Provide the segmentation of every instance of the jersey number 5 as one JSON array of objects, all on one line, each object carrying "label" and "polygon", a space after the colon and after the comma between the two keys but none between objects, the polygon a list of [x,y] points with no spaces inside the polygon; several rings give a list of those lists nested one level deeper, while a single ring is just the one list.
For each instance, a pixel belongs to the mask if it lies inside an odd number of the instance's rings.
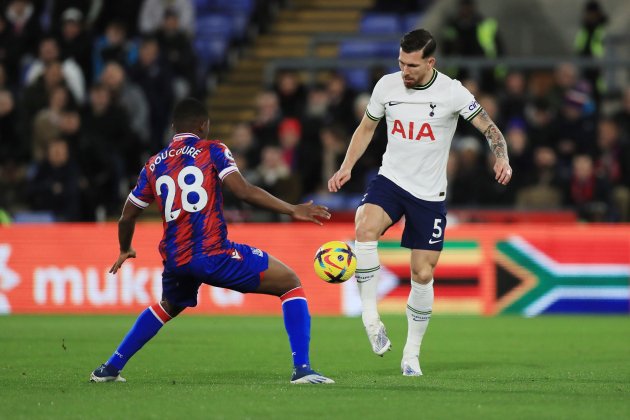
[{"label": "jersey number 5", "polygon": [[[187,166],[181,170],[177,178],[177,183],[181,192],[181,202],[183,210],[190,213],[201,211],[207,205],[208,199],[207,193],[202,186],[204,177],[202,171],[198,168],[194,166]],[[177,187],[173,178],[167,175],[162,175],[156,181],[156,191],[158,196],[162,194],[161,186],[166,184],[167,192],[164,208],[164,214],[166,222],[176,220],[182,209],[172,210]],[[197,193],[198,199],[196,203],[190,203],[189,198],[189,193]],[[186,177],[190,175],[193,177],[193,182],[189,184],[186,181]]]}]

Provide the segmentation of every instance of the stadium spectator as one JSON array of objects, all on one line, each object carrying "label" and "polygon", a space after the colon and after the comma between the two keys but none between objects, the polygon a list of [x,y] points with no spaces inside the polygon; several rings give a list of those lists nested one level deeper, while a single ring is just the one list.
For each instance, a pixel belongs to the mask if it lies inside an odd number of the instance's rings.
[{"label": "stadium spectator", "polygon": [[149,106],[142,90],[142,89],[127,79],[124,68],[118,63],[114,62],[110,62],[105,67],[100,81],[111,91],[113,102],[125,110],[130,121],[132,132],[146,144],[149,140],[149,133],[147,129],[149,126]]},{"label": "stadium spectator", "polygon": [[48,29],[50,32],[57,33],[61,31],[63,26],[64,20],[69,16],[65,13],[69,10],[74,10],[80,13],[80,20],[87,29],[92,29],[100,16],[107,3],[114,3],[101,0],[53,0],[51,5],[47,5],[47,9],[44,13],[43,20],[48,20]]},{"label": "stadium spectator", "polygon": [[12,84],[16,79],[13,78],[16,72],[18,58],[14,56],[12,48],[12,36],[7,22],[2,12],[0,14],[0,65],[2,68],[3,87],[10,83]]},{"label": "stadium spectator", "polygon": [[527,132],[528,136],[533,149],[540,146],[551,147],[553,144],[553,130],[552,123],[554,119],[554,115],[549,101],[544,98],[538,98],[528,103],[525,110],[525,114],[527,123]]},{"label": "stadium spectator", "polygon": [[277,95],[272,91],[265,91],[258,94],[256,98],[256,115],[252,125],[252,129],[255,135],[258,144],[262,147],[273,144],[277,138],[278,126],[282,116]]},{"label": "stadium spectator", "polygon": [[80,142],[81,130],[81,116],[79,110],[74,107],[69,107],[62,111],[59,126],[61,137],[66,140],[71,148],[71,151],[75,151]]},{"label": "stadium spectator", "polygon": [[[581,26],[575,38],[574,45],[575,51],[579,56],[601,58],[605,55],[605,45],[604,40],[606,35],[605,28],[608,19],[603,10],[599,2],[595,0],[589,0],[585,4],[582,14],[582,19]],[[589,82],[597,103],[604,88],[603,82],[600,78],[600,69],[585,69],[583,73],[584,78]]]},{"label": "stadium spectator", "polygon": [[86,205],[88,214],[94,215],[99,207],[105,210],[107,214],[112,214],[118,210],[120,198],[119,191],[126,191],[140,164],[139,143],[130,128],[129,119],[126,112],[119,106],[113,103],[110,90],[102,84],[96,84],[91,88],[89,104],[84,109],[82,119],[84,127],[80,143],[80,152],[82,168],[90,181],[90,188],[85,190],[90,194],[86,198]]},{"label": "stadium spectator", "polygon": [[[446,20],[443,30],[443,53],[447,56],[477,57],[496,58],[504,54],[503,44],[498,29],[497,19],[485,17],[478,11],[475,0],[458,0],[458,4],[456,14]],[[496,80],[504,75],[505,70],[502,66],[497,67],[482,71],[478,79],[480,81],[482,90],[493,93],[497,85]],[[456,77],[461,80],[475,75],[469,74],[462,69],[458,69]]]},{"label": "stadium spectator", "polygon": [[348,132],[353,132],[356,127],[354,125],[353,104],[356,96],[356,94],[352,89],[348,87],[344,76],[340,73],[335,73],[331,74],[326,84],[326,89],[328,96],[329,105],[327,110],[331,124],[339,124],[345,127]]},{"label": "stadium spectator", "polygon": [[301,196],[300,185],[299,180],[291,175],[291,170],[284,160],[282,148],[271,145],[266,146],[262,149],[260,165],[257,167],[255,176],[256,184],[282,200],[289,199],[299,200]]},{"label": "stadium spectator", "polygon": [[302,130],[300,122],[295,118],[283,118],[279,124],[278,129],[278,142],[283,154],[283,159],[284,161],[290,169],[293,175],[298,176],[301,164],[305,157],[301,155],[301,138]]},{"label": "stadium spectator", "polygon": [[19,143],[20,143],[16,137],[16,117],[15,100],[12,92],[0,86],[0,166],[11,159],[15,158],[18,154],[15,148],[20,146]]},{"label": "stadium spectator", "polygon": [[284,116],[300,118],[303,116],[307,93],[305,88],[299,79],[298,74],[294,71],[289,71],[285,70],[278,73],[274,89],[279,99],[279,103],[281,111]]},{"label": "stadium spectator", "polygon": [[83,15],[81,11],[75,8],[69,8],[63,12],[61,16],[62,20],[61,30],[58,36],[58,40],[64,60],[73,59],[81,68],[85,79],[88,83],[93,80],[92,67],[92,52],[93,40],[91,34],[85,27],[83,20]]},{"label": "stadium spectator", "polygon": [[557,159],[556,154],[551,147],[539,147],[534,150],[534,168],[528,175],[526,186],[516,193],[516,207],[520,209],[539,210],[551,210],[560,208],[563,204],[564,200],[563,194],[564,188],[564,184],[560,176],[556,165]]},{"label": "stadium spectator", "polygon": [[454,139],[453,145],[458,155],[456,178],[448,181],[453,184],[451,187],[452,195],[450,203],[453,205],[465,206],[480,205],[480,180],[483,175],[481,163],[482,155],[482,150],[480,141],[476,137],[470,136]]},{"label": "stadium spectator", "polygon": [[7,55],[7,69],[9,72],[12,80],[19,80],[20,67],[24,62],[28,62],[35,55],[37,47],[41,34],[41,29],[37,17],[33,3],[29,0],[12,0],[8,5],[5,12],[9,35],[9,41]]},{"label": "stadium spectator", "polygon": [[318,84],[310,88],[307,94],[304,110],[304,114],[301,119],[303,130],[302,129],[303,136],[302,136],[304,144],[309,146],[309,150],[317,151],[319,147],[319,131],[322,126],[327,123],[329,119],[327,111],[329,103],[328,96],[324,87]]},{"label": "stadium spectator", "polygon": [[[237,155],[241,160],[241,162],[245,164],[247,168],[255,168],[260,163],[260,148],[254,136],[254,134],[250,125],[246,123],[240,123],[235,126],[231,132],[231,136],[227,143],[236,159]],[[239,170],[243,171],[241,165],[237,164]]]},{"label": "stadium spectator", "polygon": [[514,118],[524,119],[525,115],[525,108],[527,103],[526,86],[526,82],[524,73],[514,71],[509,73],[506,77],[502,93],[498,98],[499,108],[505,121],[508,121]]},{"label": "stadium spectator", "polygon": [[95,41],[92,55],[93,65],[92,70],[93,80],[98,80],[103,72],[105,65],[109,62],[116,62],[125,67],[133,65],[138,60],[138,48],[135,42],[128,39],[128,33],[125,24],[119,20],[113,20],[107,24],[104,35],[100,37]]},{"label": "stadium spectator", "polygon": [[567,62],[565,62],[560,64],[555,68],[553,76],[553,85],[550,92],[545,95],[545,98],[550,101],[553,112],[559,112],[563,105],[568,92],[577,86],[580,79],[579,80],[578,70],[574,64]]},{"label": "stadium spectator", "polygon": [[56,221],[77,221],[80,213],[80,202],[79,173],[78,166],[71,156],[67,142],[61,139],[57,139],[48,144],[46,159],[35,167],[34,173],[27,186],[27,195],[30,205],[33,210],[53,212]]},{"label": "stadium spectator", "polygon": [[[348,137],[343,127],[333,125],[323,126],[320,132],[320,151],[319,156],[314,157],[319,169],[316,179],[317,183],[315,190],[316,193],[322,194],[327,194],[327,183],[337,170],[343,161],[348,144]],[[356,174],[346,186],[346,191],[349,193],[363,192],[365,186],[362,180],[361,174]]]},{"label": "stadium spectator", "polygon": [[615,220],[628,220],[628,212],[630,208],[630,148],[627,143],[623,144],[621,140],[619,128],[614,119],[601,119],[598,125],[597,142],[598,150],[594,164],[596,177],[603,179],[611,187],[612,201],[613,206],[611,217]]},{"label": "stadium spectator", "polygon": [[602,177],[598,176],[595,172],[592,157],[585,154],[576,154],[573,158],[573,170],[569,188],[569,202],[575,209],[579,218],[586,221],[601,222],[609,220],[610,202],[610,190],[609,186]]},{"label": "stadium spectator", "polygon": [[[0,71],[0,191],[0,210],[5,210],[9,211],[20,204],[20,199],[24,190],[23,185],[26,175],[26,167],[23,163],[28,160],[29,146],[17,135],[18,115],[15,96],[11,90],[7,89],[5,73]],[[8,221],[8,214],[3,220]],[[0,70],[4,68],[0,64]]]},{"label": "stadium spectator", "polygon": [[142,2],[137,0],[138,1],[103,1],[99,15],[95,23],[94,33],[101,33],[105,32],[107,26],[112,22],[116,21],[121,23],[127,30],[128,35],[133,38],[138,35],[137,24]]},{"label": "stadium spectator", "polygon": [[614,115],[614,119],[618,125],[622,134],[623,139],[627,142],[630,142],[630,87],[628,87],[623,91],[622,105],[621,109],[617,111]]},{"label": "stadium spectator", "polygon": [[173,85],[173,75],[167,63],[160,60],[160,54],[159,45],[156,39],[152,37],[147,37],[142,40],[139,53],[139,60],[129,71],[130,79],[141,88],[149,106],[150,147],[152,153],[156,153],[165,146],[165,131],[174,102]]},{"label": "stadium spectator", "polygon": [[[44,73],[32,84],[24,89],[20,105],[20,111],[19,134],[22,139],[30,139],[32,132],[32,122],[35,115],[49,104],[50,95],[54,89],[60,86],[66,86],[63,76],[61,64],[57,61],[52,61],[45,66]],[[32,151],[29,144],[27,155],[30,159]]]},{"label": "stadium spectator", "polygon": [[51,142],[60,138],[61,134],[61,130],[60,126],[63,112],[70,104],[69,93],[65,86],[61,85],[54,88],[50,94],[48,106],[37,113],[33,119],[32,135],[31,142],[32,158],[37,162],[44,160],[48,151],[48,147]]},{"label": "stadium spectator", "polygon": [[155,32],[160,26],[167,11],[171,10],[179,16],[180,28],[188,33],[192,37],[195,33],[195,18],[196,14],[192,0],[144,0],[140,12],[138,24],[139,29],[142,34],[150,34]]},{"label": "stadium spectator", "polygon": [[568,91],[565,97],[564,102],[559,114],[553,123],[553,134],[554,148],[557,154],[562,177],[568,178],[568,174],[572,165],[572,159],[575,154],[582,153],[593,155],[595,147],[594,141],[596,126],[594,115],[588,115],[585,111],[589,99],[586,93],[576,88]]},{"label": "stadium spectator", "polygon": [[187,33],[180,28],[179,19],[177,14],[174,10],[168,9],[165,14],[162,24],[156,34],[156,38],[158,42],[163,57],[170,66],[175,76],[175,83],[174,87],[176,99],[180,99],[184,97],[197,92],[196,81],[196,59],[190,39]]},{"label": "stadium spectator", "polygon": [[45,66],[54,61],[61,61],[62,71],[64,79],[76,102],[82,104],[85,99],[85,79],[83,71],[76,61],[71,57],[61,60],[59,48],[57,41],[52,37],[43,37],[39,44],[39,53],[37,57],[28,68],[25,79],[25,85],[31,85],[43,74]]}]

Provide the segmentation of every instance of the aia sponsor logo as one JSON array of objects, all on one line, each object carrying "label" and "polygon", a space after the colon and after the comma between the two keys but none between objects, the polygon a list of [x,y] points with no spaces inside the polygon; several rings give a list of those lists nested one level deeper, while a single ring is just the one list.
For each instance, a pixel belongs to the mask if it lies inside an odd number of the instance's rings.
[{"label": "aia sponsor logo", "polygon": [[405,122],[405,124],[399,120],[395,120],[392,128],[391,135],[395,135],[397,132],[403,139],[414,140],[426,140],[435,141],[435,137],[431,125],[427,122],[420,124],[413,121]]}]

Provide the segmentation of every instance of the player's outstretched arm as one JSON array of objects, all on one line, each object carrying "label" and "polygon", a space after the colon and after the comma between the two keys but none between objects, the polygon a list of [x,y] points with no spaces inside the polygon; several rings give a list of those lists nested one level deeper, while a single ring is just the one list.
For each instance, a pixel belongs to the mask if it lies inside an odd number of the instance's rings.
[{"label": "player's outstretched arm", "polygon": [[293,205],[282,200],[262,189],[249,183],[238,171],[235,171],[225,177],[223,183],[240,199],[256,206],[271,210],[278,213],[287,214],[297,220],[308,221],[321,225],[323,223],[318,219],[330,219],[330,214],[324,206],[318,205],[314,205],[312,201],[303,204]]},{"label": "player's outstretched arm", "polygon": [[503,135],[486,112],[484,109],[470,122],[485,136],[492,151],[496,159],[494,167],[495,175],[495,179],[503,185],[507,185],[511,179],[512,175],[512,170],[509,164],[507,145]]},{"label": "player's outstretched arm", "polygon": [[344,160],[339,170],[332,176],[328,182],[328,187],[330,192],[336,192],[347,182],[351,179],[351,171],[358,160],[363,154],[367,148],[373,136],[375,130],[379,121],[374,121],[365,115],[353,135]]},{"label": "player's outstretched arm", "polygon": [[120,268],[126,259],[131,258],[136,258],[136,251],[132,248],[131,244],[135,228],[136,221],[143,210],[136,206],[128,200],[127,200],[124,206],[123,211],[118,223],[118,234],[120,253],[118,258],[109,271],[110,273],[115,274]]}]

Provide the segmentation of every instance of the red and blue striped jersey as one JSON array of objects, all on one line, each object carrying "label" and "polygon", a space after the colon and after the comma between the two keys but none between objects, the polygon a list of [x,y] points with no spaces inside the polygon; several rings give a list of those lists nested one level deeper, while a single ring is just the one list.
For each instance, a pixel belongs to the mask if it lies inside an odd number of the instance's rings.
[{"label": "red and blue striped jersey", "polygon": [[218,141],[202,140],[194,134],[184,133],[175,135],[171,143],[164,149],[149,159],[141,171],[136,185],[129,195],[128,200],[139,208],[145,208],[156,199],[163,219],[164,234],[159,246],[160,253],[166,266],[175,267],[188,263],[194,255],[213,255],[232,252],[227,239],[227,228],[223,215],[223,204],[221,181],[229,174],[238,170],[233,158],[228,148]]}]

